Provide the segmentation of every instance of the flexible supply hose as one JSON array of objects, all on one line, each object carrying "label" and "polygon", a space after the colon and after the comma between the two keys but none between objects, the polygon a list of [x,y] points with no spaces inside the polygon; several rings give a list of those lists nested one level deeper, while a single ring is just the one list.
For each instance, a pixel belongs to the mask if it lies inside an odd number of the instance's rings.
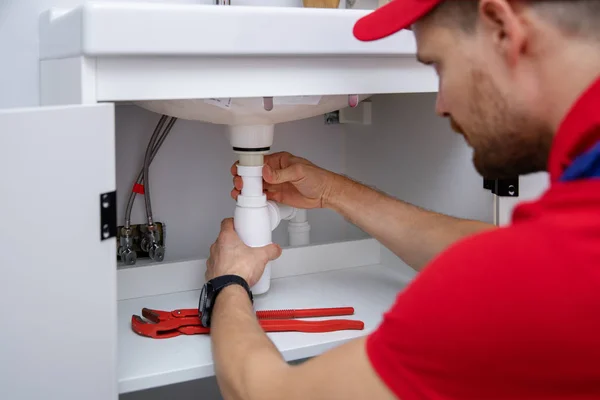
[{"label": "flexible supply hose", "polygon": [[[159,121],[151,138],[148,146],[152,148],[150,158],[150,163],[152,163],[160,148],[171,131],[171,130],[177,119],[173,117],[169,120],[165,129],[162,134],[156,139],[156,134],[162,128],[167,117],[163,116]],[[131,190],[128,200],[125,215],[125,228],[129,228],[131,224],[131,214],[137,193]],[[147,183],[144,177],[144,170],[143,166],[137,177],[136,182],[138,184],[144,183],[146,186],[144,192],[148,194]],[[150,146],[154,144],[154,146]]]}]

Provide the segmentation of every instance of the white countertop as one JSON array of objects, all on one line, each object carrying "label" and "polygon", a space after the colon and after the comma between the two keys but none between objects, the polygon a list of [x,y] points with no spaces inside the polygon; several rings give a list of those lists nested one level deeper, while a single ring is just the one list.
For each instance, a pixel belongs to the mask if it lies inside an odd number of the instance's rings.
[{"label": "white countertop", "polygon": [[[255,298],[255,310],[296,308],[337,307],[350,306],[355,308],[355,315],[329,318],[359,319],[365,323],[365,329],[361,331],[344,331],[316,334],[288,332],[268,334],[287,361],[312,357],[354,338],[366,335],[377,327],[383,314],[393,303],[397,294],[407,283],[401,272],[381,265],[375,265],[275,279],[272,282],[271,290],[266,294]],[[195,290],[163,295],[125,300],[118,302],[119,334],[119,364],[118,368],[119,392],[124,393],[207,377],[214,375],[209,335],[182,336],[159,340],[139,336],[132,331],[130,326],[131,314],[141,315],[141,309],[145,307],[168,311],[176,309],[197,307],[199,292]]]},{"label": "white countertop", "polygon": [[352,33],[354,24],[371,10],[332,9],[293,7],[225,6],[135,1],[88,1],[73,8],[50,8],[41,15],[39,27],[42,104],[70,104],[81,101],[72,93],[89,93],[91,100],[102,102],[141,102],[161,100],[215,99],[299,96],[335,96],[433,92],[438,91],[439,81],[434,69],[416,61],[416,42],[412,31],[402,31],[378,41],[364,42],[357,40]]},{"label": "white countertop", "polygon": [[51,9],[42,17],[41,32],[41,58],[59,58],[86,55],[90,56],[155,55],[165,56],[184,55],[220,56],[245,55],[277,56],[281,55],[340,56],[357,55],[364,57],[379,55],[390,57],[414,57],[416,50],[416,42],[412,31],[402,31],[383,39],[373,42],[361,42],[352,35],[353,25],[372,10],[355,10],[293,7],[235,6],[221,6],[170,2],[106,1],[87,1],[72,9]]}]

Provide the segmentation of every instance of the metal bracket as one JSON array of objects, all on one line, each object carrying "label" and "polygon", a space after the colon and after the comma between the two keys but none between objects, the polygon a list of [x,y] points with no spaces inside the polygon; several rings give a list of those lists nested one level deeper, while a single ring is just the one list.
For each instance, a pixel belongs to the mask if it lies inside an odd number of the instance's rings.
[{"label": "metal bracket", "polygon": [[100,194],[100,235],[101,241],[116,237],[117,231],[117,218],[116,195],[116,191]]},{"label": "metal bracket", "polygon": [[484,189],[489,190],[494,194],[501,197],[519,197],[519,178],[518,178],[504,179],[484,179],[483,185]]},{"label": "metal bracket", "polygon": [[324,121],[325,125],[329,125],[338,124],[340,123],[340,113],[338,109],[337,111],[335,111],[324,114]]},{"label": "metal bracket", "polygon": [[[145,259],[150,258],[148,251],[142,250],[142,243],[148,231],[147,224],[133,224],[130,226],[131,234],[131,248],[136,254],[136,259]],[[166,248],[166,223],[154,221],[154,225],[156,228],[156,236],[157,244]],[[117,241],[116,250],[117,258],[120,259],[119,252],[120,241],[123,234],[123,227],[119,226],[117,230]]]}]

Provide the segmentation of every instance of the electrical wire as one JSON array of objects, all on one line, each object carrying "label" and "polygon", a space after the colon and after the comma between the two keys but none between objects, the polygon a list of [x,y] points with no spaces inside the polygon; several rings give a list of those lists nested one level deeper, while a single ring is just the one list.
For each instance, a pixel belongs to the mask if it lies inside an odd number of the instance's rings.
[{"label": "electrical wire", "polygon": [[[171,130],[177,119],[178,118],[173,117],[168,121],[167,125],[162,134],[159,133],[168,117],[163,115],[159,121],[149,141],[146,153],[151,149],[149,164],[151,164],[165,140],[171,131]],[[131,225],[131,214],[137,193],[133,189],[130,193],[125,213],[125,221],[124,226],[128,229]],[[144,173],[145,169],[146,155],[144,161],[144,165],[140,171],[135,182],[135,183],[140,184],[144,183],[145,187],[144,192],[149,194],[148,183],[147,184],[148,179],[145,179]],[[150,212],[150,217],[153,214]],[[151,212],[151,204],[150,206],[150,210]]]}]

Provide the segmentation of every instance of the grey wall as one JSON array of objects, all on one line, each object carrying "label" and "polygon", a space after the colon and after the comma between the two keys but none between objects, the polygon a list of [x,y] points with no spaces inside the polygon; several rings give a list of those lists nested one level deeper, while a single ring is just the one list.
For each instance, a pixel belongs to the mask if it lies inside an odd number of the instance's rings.
[{"label": "grey wall", "polygon": [[38,25],[39,15],[44,11],[52,7],[73,7],[84,2],[83,0],[0,0],[0,48],[2,56],[0,63],[0,108],[24,107],[37,106],[39,102],[39,52]]},{"label": "grey wall", "polygon": [[447,121],[434,114],[435,94],[376,95],[373,99],[373,126],[350,125],[346,126],[346,168],[348,175],[400,199],[431,210],[459,217],[476,219],[492,223],[492,194],[482,188],[483,181],[472,166],[472,152],[462,137],[452,132]]}]

